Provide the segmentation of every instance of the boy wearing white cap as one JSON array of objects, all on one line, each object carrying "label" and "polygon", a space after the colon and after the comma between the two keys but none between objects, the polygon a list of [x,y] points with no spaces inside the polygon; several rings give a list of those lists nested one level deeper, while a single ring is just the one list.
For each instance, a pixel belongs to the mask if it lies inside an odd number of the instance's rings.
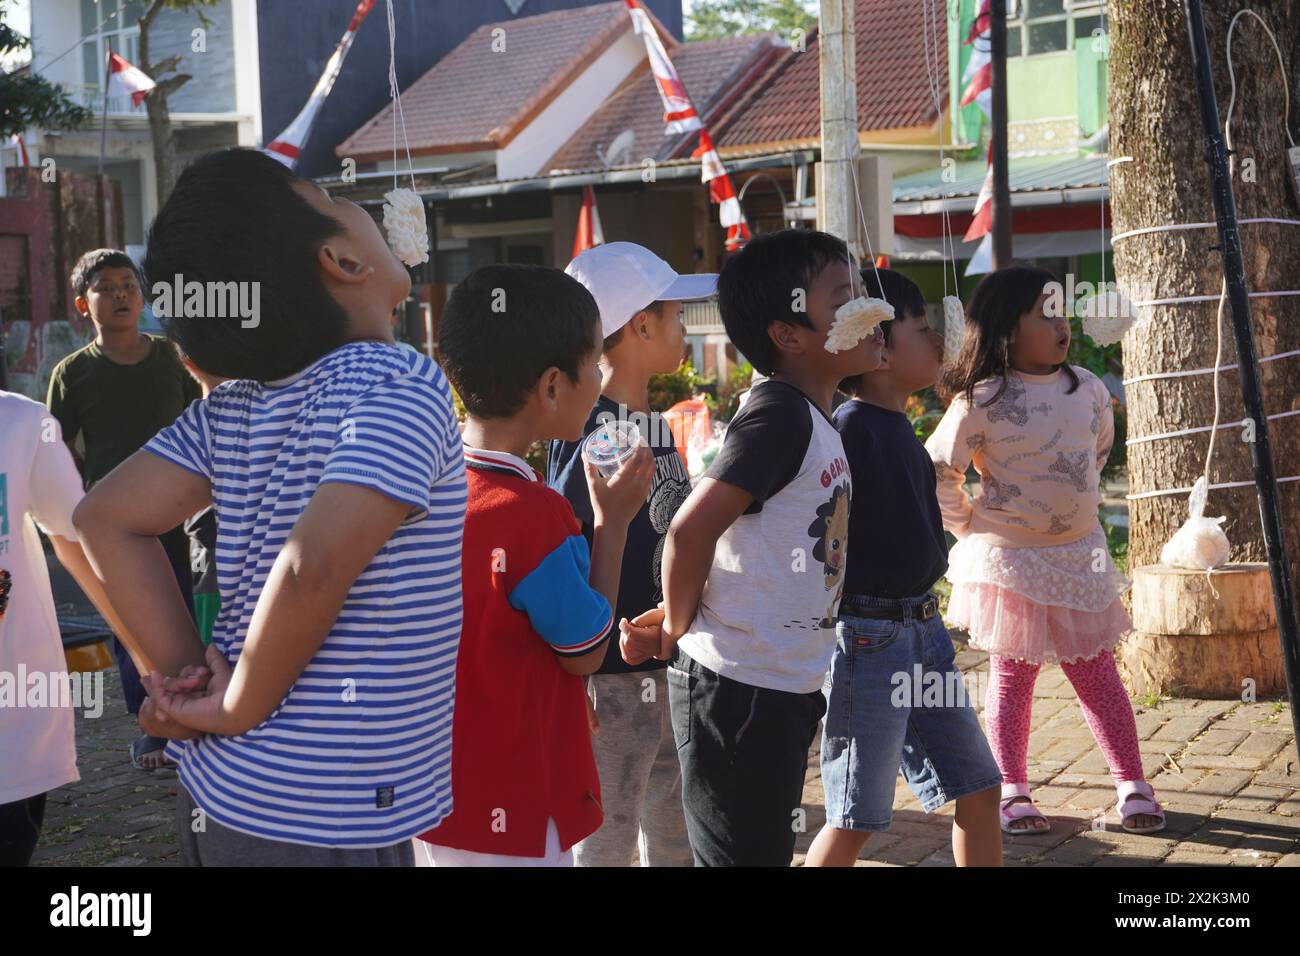
[{"label": "boy wearing white cap", "polygon": [[[655,455],[656,470],[649,499],[629,525],[614,620],[636,617],[662,600],[661,569],[664,534],[691,489],[688,473],[665,422],[649,408],[648,387],[652,375],[675,371],[682,361],[684,329],[680,317],[682,301],[711,297],[716,290],[717,275],[680,275],[650,250],[632,243],[616,242],[595,247],[574,258],[565,271],[586,286],[599,306],[603,332],[602,389],[584,432],[589,433],[605,420],[633,420]],[[665,661],[651,659],[634,667],[623,662],[617,640],[611,640],[604,664],[589,680],[589,692],[594,700],[593,747],[601,784],[605,820],[601,828],[574,847],[576,866],[628,866],[639,850],[642,866],[691,866],[692,858],[682,806],[680,770],[668,707]],[[593,512],[577,442],[555,442],[551,445],[548,471],[550,486],[566,496],[590,537]]]}]

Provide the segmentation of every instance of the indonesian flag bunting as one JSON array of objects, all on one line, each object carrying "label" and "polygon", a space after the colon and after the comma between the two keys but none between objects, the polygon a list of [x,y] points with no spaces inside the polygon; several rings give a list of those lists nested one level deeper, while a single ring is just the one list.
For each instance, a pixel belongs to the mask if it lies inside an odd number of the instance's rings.
[{"label": "indonesian flag bunting", "polygon": [[[717,153],[708,130],[701,128],[699,146],[691,155],[701,161],[702,181],[709,185],[711,201],[719,206],[719,216],[721,224],[729,229],[728,240],[734,237],[740,239],[742,233],[730,231],[735,227],[744,225],[743,212],[729,177]],[[747,225],[743,231],[743,239],[748,240]]]},{"label": "indonesian flag bunting", "polygon": [[964,44],[972,47],[972,52],[963,76],[964,89],[960,102],[962,108],[975,102],[986,117],[991,117],[991,66],[991,0],[982,0],[980,11],[973,21],[970,32]]},{"label": "indonesian flag bunting", "polygon": [[574,259],[581,253],[605,242],[592,185],[584,187],[572,255]]},{"label": "indonesian flag bunting", "polygon": [[30,165],[28,154],[25,142],[21,133],[16,133],[11,136],[9,145],[15,149],[22,167],[29,167]]},{"label": "indonesian flag bunting", "polygon": [[990,233],[992,228],[992,214],[993,170],[990,151],[988,168],[974,207],[974,215],[971,223],[963,238],[963,242],[969,242]]},{"label": "indonesian flag bunting", "polygon": [[993,173],[991,147],[990,147],[986,175],[977,198],[971,225],[963,237],[963,242],[970,242],[982,237],[981,243],[972,257],[965,270],[966,275],[984,274],[991,271],[993,250],[992,217]]},{"label": "indonesian flag bunting", "polygon": [[345,32],[326,64],[324,70],[304,107],[283,132],[264,147],[263,151],[291,169],[295,166],[301,151],[308,138],[317,115],[337,79],[359,26],[370,11],[375,0],[360,0]]},{"label": "indonesian flag bunting", "polygon": [[666,136],[677,135],[701,129],[702,124],[668,55],[660,40],[652,22],[638,0],[625,0],[633,25],[634,32],[642,36],[647,50],[651,67],[663,105]]},{"label": "indonesian flag bunting", "polygon": [[138,107],[143,100],[156,85],[154,81],[139,69],[114,52],[110,52],[108,68],[108,95],[113,96],[130,96],[133,106]]}]

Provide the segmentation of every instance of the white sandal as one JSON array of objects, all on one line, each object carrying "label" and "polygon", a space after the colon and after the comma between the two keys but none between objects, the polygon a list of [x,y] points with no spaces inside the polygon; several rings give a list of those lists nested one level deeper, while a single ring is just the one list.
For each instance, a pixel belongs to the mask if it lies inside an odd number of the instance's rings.
[{"label": "white sandal", "polygon": [[[1146,781],[1127,781],[1117,785],[1118,801],[1116,809],[1120,816],[1122,829],[1126,832],[1134,834],[1144,834],[1158,832],[1164,829],[1166,825],[1165,816],[1161,805],[1155,801],[1153,788]],[[1129,826],[1128,821],[1138,815],[1148,815],[1158,817],[1159,823],[1143,827]]]},{"label": "white sandal", "polygon": [[[1030,790],[1027,783],[1002,784],[999,808],[1000,824],[1002,831],[1013,836],[1038,835],[1050,832],[1050,823],[1033,804],[1030,798]],[[1017,828],[1011,826],[1012,822],[1022,819],[1041,819],[1048,823],[1047,827],[1026,826]],[[1023,797],[1027,803],[1011,802]]]}]

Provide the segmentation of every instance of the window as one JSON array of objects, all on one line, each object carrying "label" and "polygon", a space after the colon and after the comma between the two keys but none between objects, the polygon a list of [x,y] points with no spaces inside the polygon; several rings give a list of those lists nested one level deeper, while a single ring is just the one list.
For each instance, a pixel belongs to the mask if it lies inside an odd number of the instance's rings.
[{"label": "window", "polygon": [[1091,0],[1009,0],[1007,29],[1008,57],[1028,56],[1073,49],[1077,39],[1090,36],[1099,31],[1104,32],[1103,19],[1104,3]]},{"label": "window", "polygon": [[[137,22],[145,8],[144,0],[81,0],[83,87],[86,105],[102,110],[103,85],[108,50],[117,53],[138,67],[139,33]],[[109,113],[143,110],[143,106],[134,108],[128,98],[112,98],[109,102]]]}]

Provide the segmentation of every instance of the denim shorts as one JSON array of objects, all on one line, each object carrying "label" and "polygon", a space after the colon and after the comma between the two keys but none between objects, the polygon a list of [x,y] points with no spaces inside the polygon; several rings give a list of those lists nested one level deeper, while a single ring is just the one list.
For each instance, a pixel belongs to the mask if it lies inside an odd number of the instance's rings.
[{"label": "denim shorts", "polygon": [[[836,828],[861,831],[885,831],[891,822],[897,772],[901,772],[926,812],[932,812],[952,799],[998,786],[1002,779],[967,690],[954,663],[955,650],[939,614],[920,620],[919,611],[927,597],[896,600],[854,595],[843,600],[836,628],[837,643],[825,689],[828,699],[821,756],[821,766],[828,824]],[[874,608],[893,608],[902,611],[905,620],[897,621],[857,616]]]}]

